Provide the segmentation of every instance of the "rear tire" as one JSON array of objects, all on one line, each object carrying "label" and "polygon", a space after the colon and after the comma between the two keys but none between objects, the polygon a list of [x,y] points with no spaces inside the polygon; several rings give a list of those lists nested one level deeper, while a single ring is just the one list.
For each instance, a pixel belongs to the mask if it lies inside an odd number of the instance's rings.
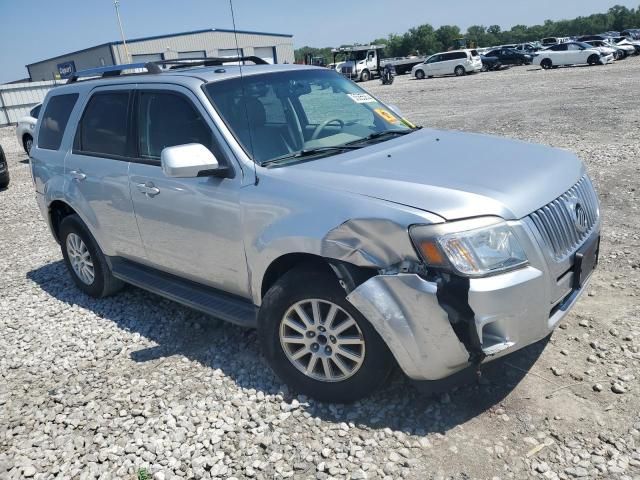
[{"label": "rear tire", "polygon": [[123,287],[124,283],[113,276],[105,257],[88,229],[79,216],[74,214],[64,218],[60,224],[59,235],[64,261],[77,287],[88,295],[97,298],[105,297],[115,293]]},{"label": "rear tire", "polygon": [[543,69],[547,70],[552,68],[553,66],[553,64],[551,60],[547,58],[542,60],[541,65],[542,69]]},{"label": "rear tire", "polygon": [[425,74],[423,70],[416,70],[415,75],[416,79],[417,79],[421,80],[425,78]]},{"label": "rear tire", "polygon": [[[345,292],[332,273],[308,266],[296,268],[283,276],[265,295],[258,317],[258,332],[264,355],[277,376],[294,390],[326,402],[350,403],[368,395],[383,385],[386,381],[395,364],[392,356],[385,343],[373,327],[346,299]],[[352,326],[340,332],[347,323]]]},{"label": "rear tire", "polygon": [[31,135],[27,134],[26,133],[23,137],[23,147],[28,156],[30,154],[30,150],[32,146],[33,142],[33,139]]},{"label": "rear tire", "polygon": [[464,67],[462,66],[457,66],[454,71],[454,74],[459,77],[462,76],[466,75],[466,71]]}]

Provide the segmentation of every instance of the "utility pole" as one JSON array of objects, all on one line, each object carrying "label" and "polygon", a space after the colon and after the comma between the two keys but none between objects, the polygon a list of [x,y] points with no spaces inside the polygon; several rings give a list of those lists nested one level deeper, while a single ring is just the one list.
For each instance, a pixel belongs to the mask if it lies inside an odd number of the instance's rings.
[{"label": "utility pole", "polygon": [[119,10],[120,2],[119,0],[114,0],[114,4],[115,8],[123,45],[125,52],[126,57],[126,61],[125,63],[129,62],[130,64],[131,60],[131,57],[129,53],[124,33],[121,19]]}]

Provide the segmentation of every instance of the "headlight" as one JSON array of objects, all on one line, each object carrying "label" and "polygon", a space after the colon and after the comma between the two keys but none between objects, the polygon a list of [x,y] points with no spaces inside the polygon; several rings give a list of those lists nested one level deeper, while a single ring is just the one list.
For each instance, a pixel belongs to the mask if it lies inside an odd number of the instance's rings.
[{"label": "headlight", "polygon": [[528,260],[513,231],[505,222],[494,219],[485,218],[468,221],[429,226],[413,226],[409,231],[414,244],[424,260],[429,266],[455,270],[457,273],[467,276],[484,276],[521,267],[527,264]]}]

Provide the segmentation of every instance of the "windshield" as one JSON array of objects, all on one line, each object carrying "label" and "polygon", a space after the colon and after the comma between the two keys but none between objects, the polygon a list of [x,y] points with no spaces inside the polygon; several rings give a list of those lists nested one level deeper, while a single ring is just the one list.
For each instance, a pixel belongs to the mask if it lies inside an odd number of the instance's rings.
[{"label": "windshield", "polygon": [[205,89],[211,101],[247,154],[260,164],[276,159],[290,157],[313,151],[326,154],[339,151],[338,147],[352,148],[353,144],[364,146],[368,140],[381,141],[412,130],[411,125],[348,79],[330,70],[314,69],[245,76],[242,83],[238,78],[208,83]]}]

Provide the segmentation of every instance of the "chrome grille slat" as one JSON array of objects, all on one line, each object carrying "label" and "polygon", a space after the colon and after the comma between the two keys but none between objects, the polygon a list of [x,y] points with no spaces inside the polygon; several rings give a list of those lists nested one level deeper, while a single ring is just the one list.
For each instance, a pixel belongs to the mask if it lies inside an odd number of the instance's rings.
[{"label": "chrome grille slat", "polygon": [[[598,221],[598,200],[590,180],[586,174],[579,182],[559,197],[530,215],[529,217],[538,231],[543,242],[549,249],[555,261],[561,261],[577,250],[584,240],[590,235]],[[572,209],[576,202],[580,204],[584,211],[587,222],[586,231],[580,231],[576,225],[575,214]]]}]

